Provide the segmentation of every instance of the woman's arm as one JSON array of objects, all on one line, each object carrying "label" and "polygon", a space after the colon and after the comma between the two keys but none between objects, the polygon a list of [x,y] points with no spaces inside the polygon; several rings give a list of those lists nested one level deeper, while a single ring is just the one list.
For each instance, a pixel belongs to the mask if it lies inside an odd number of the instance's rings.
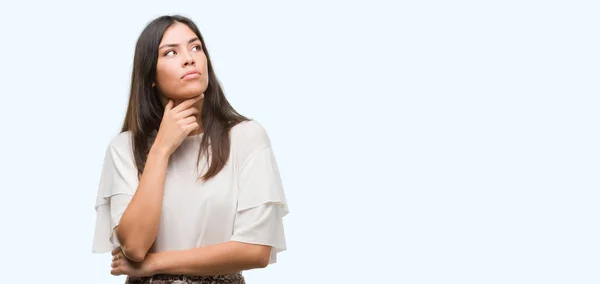
[{"label": "woman's arm", "polygon": [[263,268],[268,265],[271,252],[271,246],[244,243],[233,241],[210,246],[196,248],[188,250],[168,251],[148,254],[147,261],[152,274],[177,274],[207,276],[227,274],[258,268]]},{"label": "woman's arm", "polygon": [[117,237],[120,243],[124,255],[131,260],[135,262],[141,262],[145,258],[155,239],[158,232],[166,172],[170,155],[161,149],[151,149],[147,159],[143,173],[141,177],[139,185],[131,201],[124,212],[118,225],[115,229]]},{"label": "woman's arm", "polygon": [[116,231],[122,250],[126,257],[136,262],[141,262],[146,256],[156,238],[158,231],[163,199],[164,186],[169,159],[171,155],[191,132],[200,129],[197,116],[200,111],[193,106],[205,97],[203,93],[202,95],[188,99],[176,106],[172,100],[167,103],[156,138],[148,154],[143,173],[138,187],[135,193],[122,216]]}]

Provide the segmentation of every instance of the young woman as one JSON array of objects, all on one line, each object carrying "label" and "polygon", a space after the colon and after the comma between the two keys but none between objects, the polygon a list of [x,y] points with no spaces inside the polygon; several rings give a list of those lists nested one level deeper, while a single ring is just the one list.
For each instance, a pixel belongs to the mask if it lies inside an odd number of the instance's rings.
[{"label": "young woman", "polygon": [[214,72],[204,40],[196,25],[190,19],[180,16],[162,16],[150,22],[142,32],[136,44],[129,102],[121,133],[114,138],[107,147],[95,207],[97,214],[93,251],[97,253],[112,251],[113,257],[111,274],[116,275],[127,275],[127,283],[245,283],[241,271],[264,267],[275,262],[277,253],[286,249],[282,218],[289,213],[277,165],[267,133],[261,124],[238,114],[228,102]]}]

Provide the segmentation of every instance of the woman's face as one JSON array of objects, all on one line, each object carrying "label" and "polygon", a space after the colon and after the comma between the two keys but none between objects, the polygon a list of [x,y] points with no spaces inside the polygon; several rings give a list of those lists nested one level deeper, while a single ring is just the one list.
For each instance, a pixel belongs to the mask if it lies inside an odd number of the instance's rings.
[{"label": "woman's face", "polygon": [[194,32],[187,25],[180,23],[175,23],[166,30],[159,45],[159,51],[156,72],[156,86],[166,99],[172,99],[177,103],[187,99],[201,95],[207,89],[208,83],[208,75],[207,60],[201,42]]}]

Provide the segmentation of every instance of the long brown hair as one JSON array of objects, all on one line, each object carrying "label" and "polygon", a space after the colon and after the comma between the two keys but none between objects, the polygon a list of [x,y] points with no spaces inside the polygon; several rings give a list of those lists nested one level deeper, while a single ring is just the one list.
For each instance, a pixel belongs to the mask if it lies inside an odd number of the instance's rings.
[{"label": "long brown hair", "polygon": [[215,176],[226,165],[230,152],[230,141],[229,130],[238,123],[249,120],[237,112],[231,105],[226,98],[214,71],[205,42],[199,30],[193,21],[186,17],[178,15],[165,15],[157,18],[148,23],[140,35],[136,43],[131,81],[129,101],[121,132],[131,131],[133,152],[139,175],[143,172],[147,157],[161,122],[164,108],[157,91],[151,86],[156,77],[156,69],[158,58],[158,47],[166,30],[172,25],[177,22],[187,25],[200,39],[207,61],[209,83],[205,92],[201,118],[204,132],[201,140],[198,161],[203,155],[209,164],[209,168],[201,178],[205,181]]}]

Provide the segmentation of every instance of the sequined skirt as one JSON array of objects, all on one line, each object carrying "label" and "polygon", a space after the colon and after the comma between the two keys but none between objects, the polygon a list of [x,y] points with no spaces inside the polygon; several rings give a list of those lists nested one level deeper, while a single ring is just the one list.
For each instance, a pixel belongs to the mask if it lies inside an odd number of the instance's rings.
[{"label": "sequined skirt", "polygon": [[213,276],[192,276],[176,275],[158,274],[153,276],[137,278],[127,277],[125,284],[245,284],[245,280],[241,273],[236,273],[234,274],[223,275]]}]

